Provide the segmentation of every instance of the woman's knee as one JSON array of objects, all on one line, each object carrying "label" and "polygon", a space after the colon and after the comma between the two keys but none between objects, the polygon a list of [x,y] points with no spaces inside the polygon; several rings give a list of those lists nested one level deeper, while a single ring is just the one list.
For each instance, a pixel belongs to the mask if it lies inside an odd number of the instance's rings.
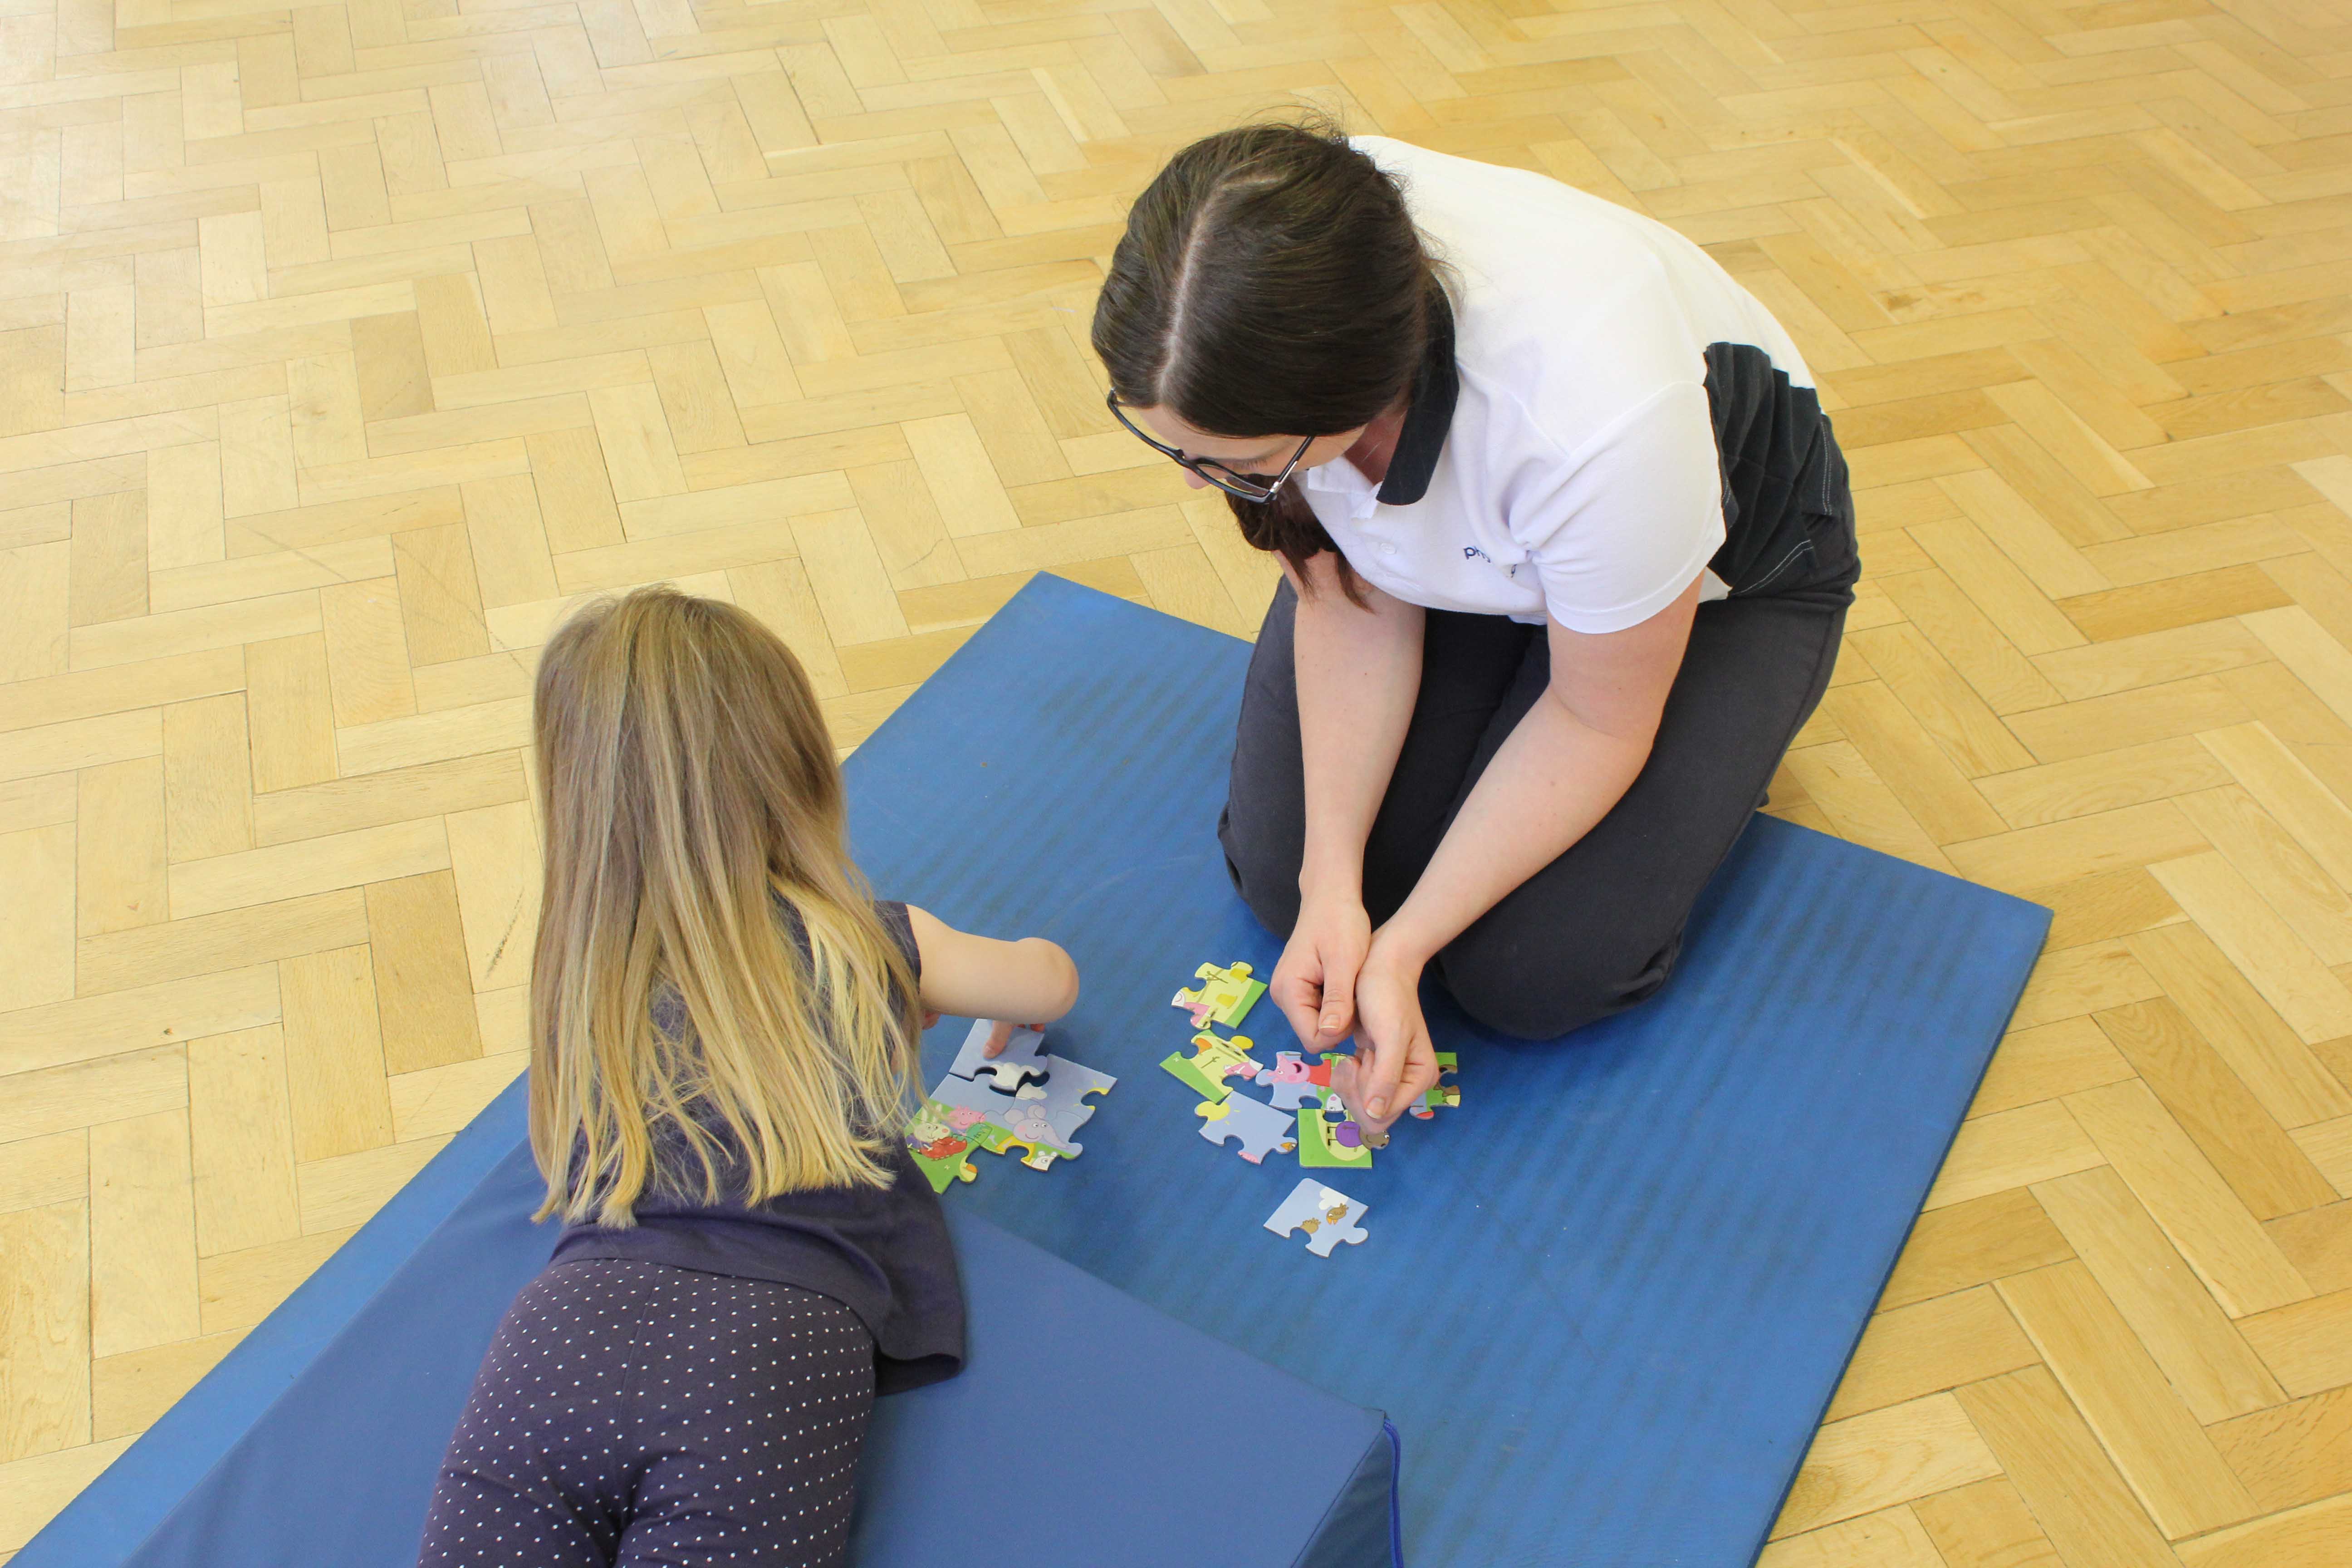
[{"label": "woman's knee", "polygon": [[1237,791],[1220,817],[1218,835],[1229,876],[1237,894],[1263,925],[1276,935],[1286,937],[1296,924],[1301,899],[1297,886],[1303,838],[1279,830],[1279,826],[1258,821]]},{"label": "woman's knee", "polygon": [[1662,989],[1679,953],[1679,933],[1644,960],[1603,951],[1549,951],[1522,940],[1482,940],[1475,928],[1441,955],[1440,976],[1455,1003],[1475,1021],[1499,1033],[1524,1040],[1549,1040],[1637,1005]]}]

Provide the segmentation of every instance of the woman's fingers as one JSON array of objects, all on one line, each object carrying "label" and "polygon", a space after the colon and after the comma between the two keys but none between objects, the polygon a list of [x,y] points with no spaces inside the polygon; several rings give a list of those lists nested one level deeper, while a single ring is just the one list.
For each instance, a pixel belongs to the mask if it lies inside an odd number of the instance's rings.
[{"label": "woman's fingers", "polygon": [[1401,1079],[1406,1068],[1409,1048],[1405,1041],[1393,1041],[1374,1050],[1370,1062],[1360,1066],[1358,1091],[1361,1098],[1358,1110],[1366,1118],[1368,1130],[1379,1131],[1395,1118],[1391,1108],[1396,1104]]},{"label": "woman's fingers", "polygon": [[1355,989],[1361,964],[1361,953],[1340,949],[1328,954],[1312,1047],[1328,1050],[1339,1045],[1356,1027]]},{"label": "woman's fingers", "polygon": [[1317,1049],[1322,994],[1320,987],[1310,981],[1294,980],[1287,988],[1275,991],[1276,1003],[1300,1041],[1309,1051]]}]

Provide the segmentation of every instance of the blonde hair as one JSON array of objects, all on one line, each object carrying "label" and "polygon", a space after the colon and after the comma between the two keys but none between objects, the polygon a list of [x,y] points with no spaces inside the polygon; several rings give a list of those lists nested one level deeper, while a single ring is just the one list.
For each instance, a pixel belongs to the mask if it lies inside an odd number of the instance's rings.
[{"label": "blonde hair", "polygon": [[[844,788],[821,710],[799,663],[782,640],[734,605],[649,587],[582,608],[551,639],[540,660],[532,710],[545,847],[543,900],[531,979],[530,1136],[548,1189],[540,1215],[625,1227],[648,1184],[684,1175],[655,1165],[656,1143],[682,1144],[699,1164],[702,1202],[717,1201],[724,1184],[750,1203],[811,1187],[889,1184],[883,1152],[901,1133],[917,1038],[916,981],[908,957],[885,929],[846,848]],[[772,904],[780,896],[799,917],[806,946],[797,945]]]}]

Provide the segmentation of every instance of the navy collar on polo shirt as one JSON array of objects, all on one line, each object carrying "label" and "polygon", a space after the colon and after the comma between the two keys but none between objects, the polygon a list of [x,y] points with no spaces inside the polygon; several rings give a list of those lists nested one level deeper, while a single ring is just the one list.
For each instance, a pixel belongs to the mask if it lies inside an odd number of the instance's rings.
[{"label": "navy collar on polo shirt", "polygon": [[1450,304],[1441,288],[1430,324],[1430,338],[1398,441],[1376,498],[1381,504],[1400,506],[1418,503],[1425,495],[1440,457],[1458,397],[1459,382],[1454,357],[1454,324]]}]

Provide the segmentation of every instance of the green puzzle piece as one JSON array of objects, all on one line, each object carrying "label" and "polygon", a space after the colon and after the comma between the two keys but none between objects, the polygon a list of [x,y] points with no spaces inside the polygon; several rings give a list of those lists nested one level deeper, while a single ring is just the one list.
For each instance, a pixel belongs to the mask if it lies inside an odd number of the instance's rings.
[{"label": "green puzzle piece", "polygon": [[1302,1107],[1297,1113],[1299,1164],[1305,1168],[1370,1169],[1373,1153],[1370,1148],[1344,1149],[1331,1141],[1330,1132],[1335,1126],[1318,1107]]},{"label": "green puzzle piece", "polygon": [[1460,1092],[1458,1085],[1444,1081],[1444,1075],[1455,1071],[1457,1068],[1457,1054],[1450,1051],[1439,1051],[1433,1054],[1441,1075],[1440,1081],[1425,1094],[1420,1105],[1423,1111],[1432,1112],[1439,1109],[1459,1107]]},{"label": "green puzzle piece", "polygon": [[1179,1053],[1170,1056],[1159,1065],[1208,1101],[1216,1102],[1223,1100],[1231,1090],[1223,1077],[1213,1079],[1197,1065],[1192,1058]]}]

